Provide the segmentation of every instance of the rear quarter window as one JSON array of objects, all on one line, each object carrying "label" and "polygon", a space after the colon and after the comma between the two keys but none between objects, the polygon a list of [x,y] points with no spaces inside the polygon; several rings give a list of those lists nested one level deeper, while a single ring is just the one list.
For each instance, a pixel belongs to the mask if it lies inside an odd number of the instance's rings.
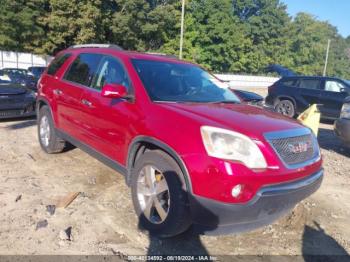
[{"label": "rear quarter window", "polygon": [[67,53],[62,55],[61,55],[55,58],[50,64],[47,71],[47,74],[51,75],[55,75],[57,72],[65,62],[71,55],[72,54]]},{"label": "rear quarter window", "polygon": [[283,80],[282,79],[281,84],[288,87],[295,87],[295,84],[296,80],[290,79],[285,79],[287,80]]}]

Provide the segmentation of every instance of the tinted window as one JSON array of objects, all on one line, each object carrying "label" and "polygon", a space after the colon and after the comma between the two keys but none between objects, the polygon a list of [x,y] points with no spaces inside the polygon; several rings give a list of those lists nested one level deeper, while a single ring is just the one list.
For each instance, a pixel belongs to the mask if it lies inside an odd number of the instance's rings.
[{"label": "tinted window", "polygon": [[337,81],[326,81],[325,88],[326,91],[335,92],[343,92],[345,90],[345,86],[339,82]]},{"label": "tinted window", "polygon": [[50,64],[49,68],[48,66],[47,74],[52,75],[56,74],[56,73],[65,62],[71,55],[72,54],[64,54],[60,56],[59,56],[53,60]]},{"label": "tinted window", "polygon": [[108,83],[109,84],[119,84],[123,85],[128,88],[129,88],[130,84],[129,79],[121,63],[116,59],[112,57],[104,57],[100,65],[100,67],[97,75],[93,81],[93,83],[92,87],[96,89],[101,90],[104,85]]},{"label": "tinted window", "polygon": [[312,89],[320,89],[320,80],[312,79],[303,79],[299,80],[298,84],[299,88]]},{"label": "tinted window", "polygon": [[209,103],[218,102],[238,103],[240,101],[236,95],[228,89],[228,85],[219,80],[199,67],[191,64],[145,60],[134,59],[132,62],[146,89],[149,95],[153,101],[191,102]]},{"label": "tinted window", "polygon": [[285,87],[286,86],[290,87],[295,86],[295,82],[297,82],[295,80],[285,79],[287,80],[283,80],[282,83]]},{"label": "tinted window", "polygon": [[96,76],[98,67],[103,55],[97,54],[80,54],[74,61],[71,66],[67,73],[66,73],[64,78],[69,81],[77,83],[82,85],[89,86],[92,82],[92,81]]}]

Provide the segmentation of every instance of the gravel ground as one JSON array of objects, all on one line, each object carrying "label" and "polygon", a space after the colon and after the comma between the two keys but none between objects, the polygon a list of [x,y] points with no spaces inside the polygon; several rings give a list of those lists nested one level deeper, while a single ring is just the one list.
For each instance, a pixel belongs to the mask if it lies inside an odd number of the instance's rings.
[{"label": "gravel ground", "polygon": [[[131,255],[180,254],[243,255],[298,255],[319,254],[330,255],[350,253],[350,157],[350,152],[341,146],[341,142],[334,136],[331,124],[321,124],[319,140],[324,158],[324,165],[326,173],[323,184],[320,190],[297,206],[288,216],[271,225],[253,232],[238,235],[220,236],[199,236],[190,231],[173,239],[165,240],[156,239],[138,229],[138,221],[133,210],[129,188],[124,184],[124,178],[77,148],[61,154],[47,155],[41,150],[37,141],[35,119],[0,121],[0,255],[12,254],[38,254]],[[47,210],[47,205],[53,205],[70,192],[80,192],[79,196],[66,208],[57,208],[52,216]],[[71,235],[66,233],[70,227]]]}]

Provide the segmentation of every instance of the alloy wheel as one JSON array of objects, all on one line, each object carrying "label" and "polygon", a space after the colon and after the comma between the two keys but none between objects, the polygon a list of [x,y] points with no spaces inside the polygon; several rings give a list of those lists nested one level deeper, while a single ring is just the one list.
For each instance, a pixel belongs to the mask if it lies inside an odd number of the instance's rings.
[{"label": "alloy wheel", "polygon": [[39,128],[40,135],[40,139],[43,145],[46,147],[49,145],[50,133],[50,127],[48,117],[44,115],[41,119],[40,122],[40,130]]},{"label": "alloy wheel", "polygon": [[144,215],[151,223],[158,224],[162,223],[167,217],[169,212],[170,204],[170,194],[168,185],[164,176],[158,169],[151,165],[147,165],[142,168],[139,174],[137,184],[137,197],[142,211]]}]

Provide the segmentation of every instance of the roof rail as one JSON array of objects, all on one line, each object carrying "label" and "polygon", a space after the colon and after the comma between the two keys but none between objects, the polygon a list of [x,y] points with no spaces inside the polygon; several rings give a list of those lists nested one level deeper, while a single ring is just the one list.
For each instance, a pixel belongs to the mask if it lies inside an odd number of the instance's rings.
[{"label": "roof rail", "polygon": [[171,55],[163,53],[151,52],[146,52],[146,54],[154,55],[157,56],[161,56],[171,58],[177,59],[179,58],[175,55]]},{"label": "roof rail", "polygon": [[123,48],[117,45],[113,44],[77,44],[79,45],[74,45],[69,47],[69,49],[82,48],[112,48],[118,50],[124,50]]}]

